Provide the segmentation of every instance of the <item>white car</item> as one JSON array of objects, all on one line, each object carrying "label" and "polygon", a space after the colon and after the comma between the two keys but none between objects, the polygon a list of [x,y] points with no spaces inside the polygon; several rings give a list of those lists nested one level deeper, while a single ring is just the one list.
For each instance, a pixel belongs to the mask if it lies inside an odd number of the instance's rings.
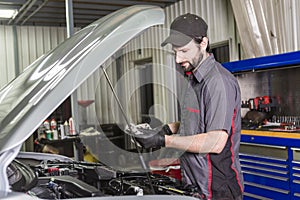
[{"label": "white car", "polygon": [[0,199],[74,199],[126,199],[141,199],[145,200],[152,199],[196,199],[192,195],[201,198],[193,188],[181,188],[180,183],[169,177],[152,174],[145,172],[121,172],[110,168],[101,163],[90,163],[73,160],[67,157],[51,154],[19,152],[22,145],[54,110],[85,80],[106,61],[109,57],[130,40],[149,27],[164,23],[164,13],[161,8],[153,6],[133,6],[121,10],[104,17],[79,31],[56,48],[38,59],[21,74],[0,91]]}]

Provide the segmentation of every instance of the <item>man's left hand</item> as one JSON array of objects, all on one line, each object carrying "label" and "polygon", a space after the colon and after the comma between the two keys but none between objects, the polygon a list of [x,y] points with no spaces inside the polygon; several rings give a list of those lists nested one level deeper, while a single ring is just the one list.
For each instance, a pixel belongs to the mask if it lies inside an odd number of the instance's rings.
[{"label": "man's left hand", "polygon": [[138,132],[138,134],[135,134],[135,138],[139,144],[145,148],[155,148],[164,147],[165,145],[165,135],[162,131],[154,129],[147,129],[137,128]]},{"label": "man's left hand", "polygon": [[129,131],[128,127],[126,132],[131,132],[131,134],[142,147],[147,148],[155,148],[164,147],[165,145],[165,135],[171,135],[172,133],[168,125],[165,125],[161,127],[156,129],[152,129],[148,127],[140,126],[142,125],[136,125],[138,126],[131,125],[131,129]]}]

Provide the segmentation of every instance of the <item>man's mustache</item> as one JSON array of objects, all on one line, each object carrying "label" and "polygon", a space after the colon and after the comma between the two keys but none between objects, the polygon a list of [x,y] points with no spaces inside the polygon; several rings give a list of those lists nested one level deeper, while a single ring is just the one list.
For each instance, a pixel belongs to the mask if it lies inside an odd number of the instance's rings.
[{"label": "man's mustache", "polygon": [[[195,66],[189,62],[188,61],[186,62],[179,63],[179,64],[185,72],[190,72],[194,70],[195,68]],[[185,63],[189,63],[189,67],[187,68],[186,69],[184,65]]]}]

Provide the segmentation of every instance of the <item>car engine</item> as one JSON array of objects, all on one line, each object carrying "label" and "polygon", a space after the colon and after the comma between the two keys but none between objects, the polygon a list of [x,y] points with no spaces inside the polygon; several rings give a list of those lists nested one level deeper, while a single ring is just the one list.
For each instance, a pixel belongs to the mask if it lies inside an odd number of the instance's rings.
[{"label": "car engine", "polygon": [[70,162],[51,160],[38,161],[31,159],[18,158],[13,161],[7,169],[7,173],[10,185],[13,191],[24,192],[30,195],[45,199],[68,199],[84,197],[110,196],[133,195],[141,196],[149,194],[160,194],[177,195],[192,196],[201,199],[205,199],[203,195],[194,186],[183,186],[179,180],[163,175],[144,172],[139,172],[117,171],[110,168],[100,163],[90,163],[79,161]]}]

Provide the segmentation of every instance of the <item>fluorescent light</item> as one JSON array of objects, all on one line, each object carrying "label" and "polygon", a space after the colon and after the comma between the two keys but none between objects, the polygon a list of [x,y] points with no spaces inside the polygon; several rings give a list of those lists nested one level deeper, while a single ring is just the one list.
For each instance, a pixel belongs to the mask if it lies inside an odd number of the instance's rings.
[{"label": "fluorescent light", "polygon": [[17,10],[7,9],[0,9],[0,18],[12,18],[17,14]]}]

